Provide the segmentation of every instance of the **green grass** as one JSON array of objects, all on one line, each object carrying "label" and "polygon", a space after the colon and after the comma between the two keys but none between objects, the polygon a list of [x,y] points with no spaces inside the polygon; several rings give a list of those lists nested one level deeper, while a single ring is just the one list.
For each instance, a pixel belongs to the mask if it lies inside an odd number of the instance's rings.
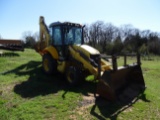
[{"label": "green grass", "polygon": [[[34,51],[30,49],[26,49],[25,52],[7,52],[6,56],[0,57],[0,120],[63,120],[70,120],[74,119],[79,120],[86,120],[91,119],[95,120],[99,119],[128,120],[133,120],[137,119],[141,120],[156,119],[154,120],[160,119],[160,83],[160,64],[159,57],[156,56],[152,61],[148,61],[142,60],[142,66],[143,74],[147,88],[143,94],[137,98],[137,100],[135,103],[125,106],[121,104],[107,102],[98,98],[94,103],[94,98],[89,94],[94,92],[95,88],[95,83],[89,81],[78,87],[72,88],[68,87],[64,79],[61,75],[57,76],[48,76],[43,73],[42,69],[41,60],[41,56]],[[123,58],[119,58],[119,64],[123,64]],[[134,58],[129,58],[128,61],[130,63],[134,61]],[[84,99],[84,95],[85,96],[91,99]]]}]

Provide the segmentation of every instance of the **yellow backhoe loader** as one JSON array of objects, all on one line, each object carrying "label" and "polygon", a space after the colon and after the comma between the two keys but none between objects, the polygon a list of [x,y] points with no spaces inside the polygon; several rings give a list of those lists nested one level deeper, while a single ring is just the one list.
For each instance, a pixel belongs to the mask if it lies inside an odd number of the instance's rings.
[{"label": "yellow backhoe loader", "polygon": [[50,24],[49,29],[46,25],[43,17],[41,16],[39,21],[40,27],[40,40],[35,46],[36,51],[42,55],[42,62],[45,73],[50,74],[55,74],[59,72],[65,75],[70,85],[77,85],[89,75],[94,75],[94,79],[98,81],[97,84],[97,93],[101,96],[110,100],[115,100],[119,98],[123,98],[127,99],[126,96],[129,97],[132,95],[136,96],[137,94],[145,89],[145,85],[140,64],[140,59],[138,55],[137,59],[137,63],[130,65],[126,65],[126,58],[125,61],[125,65],[121,67],[117,67],[116,57],[114,55],[112,58],[112,62],[109,62],[101,57],[101,55],[99,51],[92,47],[84,44],[83,34],[83,30],[84,26],[76,23],[66,22],[55,22]]}]

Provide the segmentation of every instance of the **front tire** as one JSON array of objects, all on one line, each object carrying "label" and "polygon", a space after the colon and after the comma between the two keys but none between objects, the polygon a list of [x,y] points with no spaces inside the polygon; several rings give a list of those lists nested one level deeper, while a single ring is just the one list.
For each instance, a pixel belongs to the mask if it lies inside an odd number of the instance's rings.
[{"label": "front tire", "polygon": [[84,82],[84,77],[82,76],[84,76],[82,72],[83,71],[81,71],[77,68],[73,66],[70,66],[66,71],[66,78],[69,84],[70,85],[72,86],[76,86],[82,83],[83,80]]},{"label": "front tire", "polygon": [[47,74],[49,75],[54,74],[58,73],[57,72],[57,61],[48,53],[46,54],[44,54],[43,57],[42,63],[43,67],[43,71]]}]

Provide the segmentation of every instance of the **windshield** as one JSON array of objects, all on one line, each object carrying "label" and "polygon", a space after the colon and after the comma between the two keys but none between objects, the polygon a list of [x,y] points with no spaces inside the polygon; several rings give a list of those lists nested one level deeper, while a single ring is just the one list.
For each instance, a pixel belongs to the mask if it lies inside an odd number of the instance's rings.
[{"label": "windshield", "polygon": [[64,31],[65,29],[64,33],[65,31],[64,36],[64,41],[65,45],[68,45],[73,44],[71,45],[76,44],[82,44],[82,29],[78,27],[67,27],[69,26],[65,27]]}]

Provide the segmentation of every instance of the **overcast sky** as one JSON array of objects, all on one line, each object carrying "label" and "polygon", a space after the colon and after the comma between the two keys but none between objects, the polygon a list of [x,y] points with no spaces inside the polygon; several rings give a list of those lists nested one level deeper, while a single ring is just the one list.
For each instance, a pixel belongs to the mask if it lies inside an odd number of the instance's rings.
[{"label": "overcast sky", "polygon": [[109,22],[118,27],[125,24],[132,24],[135,28],[139,28],[140,30],[144,30],[148,29],[154,32],[160,32],[160,0],[0,0],[0,34],[2,38],[7,39],[21,39],[22,35],[25,31],[38,32],[39,30],[39,16],[44,16],[47,25],[53,22],[58,21],[69,21],[84,24],[82,23],[86,23],[90,24],[99,20],[104,21],[105,23]]}]

